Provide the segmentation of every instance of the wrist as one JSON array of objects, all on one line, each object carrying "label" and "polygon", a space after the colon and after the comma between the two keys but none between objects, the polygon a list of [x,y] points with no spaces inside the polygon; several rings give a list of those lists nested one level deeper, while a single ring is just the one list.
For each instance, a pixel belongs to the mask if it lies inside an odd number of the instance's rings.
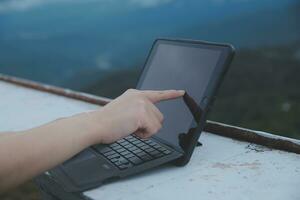
[{"label": "wrist", "polygon": [[105,132],[106,128],[106,123],[103,117],[101,110],[93,111],[86,113],[79,114],[82,115],[82,120],[80,120],[84,125],[81,126],[81,127],[85,133],[87,142],[88,142],[89,146],[97,144],[102,143],[103,139],[103,135]]}]

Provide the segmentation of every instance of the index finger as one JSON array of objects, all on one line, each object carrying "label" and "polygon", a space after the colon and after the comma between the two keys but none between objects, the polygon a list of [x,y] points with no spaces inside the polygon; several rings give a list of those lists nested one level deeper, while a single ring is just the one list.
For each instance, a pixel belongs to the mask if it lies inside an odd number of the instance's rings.
[{"label": "index finger", "polygon": [[173,99],[183,96],[185,92],[184,90],[163,90],[159,91],[151,90],[144,90],[146,91],[142,91],[142,94],[146,96],[152,103],[156,103],[160,101],[166,100]]}]

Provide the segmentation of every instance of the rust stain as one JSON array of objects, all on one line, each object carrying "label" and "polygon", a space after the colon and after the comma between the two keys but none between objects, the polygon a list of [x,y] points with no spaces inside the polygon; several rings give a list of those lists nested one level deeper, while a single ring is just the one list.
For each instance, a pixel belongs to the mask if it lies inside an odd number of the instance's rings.
[{"label": "rust stain", "polygon": [[214,168],[227,169],[232,167],[232,164],[227,164],[218,162],[216,163],[212,166]]},{"label": "rust stain", "polygon": [[250,151],[254,151],[258,153],[269,151],[271,151],[273,150],[269,148],[261,145],[254,144],[250,143],[252,144],[248,144],[245,148],[249,150],[245,153],[249,153]]},{"label": "rust stain", "polygon": [[213,164],[212,168],[227,169],[239,167],[244,167],[255,170],[256,169],[260,169],[258,168],[262,165],[261,164],[260,162],[256,160],[257,161],[251,162],[247,162],[239,164],[229,163],[222,163],[218,162],[214,164]]},{"label": "rust stain", "polygon": [[241,167],[246,167],[250,169],[258,169],[261,165],[261,163],[257,161],[255,161],[251,163],[248,162],[237,165]]}]

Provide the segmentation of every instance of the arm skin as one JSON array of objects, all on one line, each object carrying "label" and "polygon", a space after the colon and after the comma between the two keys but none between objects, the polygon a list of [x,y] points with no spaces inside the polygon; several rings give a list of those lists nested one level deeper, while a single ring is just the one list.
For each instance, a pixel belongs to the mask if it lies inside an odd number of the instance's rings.
[{"label": "arm skin", "polygon": [[154,104],[160,101],[177,98],[184,95],[184,91],[171,90],[161,91],[140,91],[131,89],[102,108],[88,113],[79,114],[71,117],[60,119],[33,129],[18,132],[4,133],[0,135],[0,192],[14,187],[63,162],[82,150],[92,145],[100,143],[105,144],[111,143],[128,135],[134,133],[143,138],[152,136],[162,127],[163,117],[162,113],[158,110]]}]

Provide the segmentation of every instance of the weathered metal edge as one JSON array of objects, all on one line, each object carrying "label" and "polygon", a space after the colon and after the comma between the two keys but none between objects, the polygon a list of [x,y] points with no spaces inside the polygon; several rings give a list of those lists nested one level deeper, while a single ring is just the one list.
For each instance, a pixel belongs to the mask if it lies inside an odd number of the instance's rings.
[{"label": "weathered metal edge", "polygon": [[49,85],[40,83],[38,82],[28,80],[7,75],[6,75],[0,73],[0,80],[3,81],[17,85],[29,88],[46,92],[54,94],[61,96],[64,96],[70,98],[95,104],[102,106],[108,103],[112,99],[97,96],[76,91],[59,87]]},{"label": "weathered metal edge", "polygon": [[[211,121],[207,121],[206,125],[204,130],[208,132],[227,137],[242,141],[244,141],[261,145],[271,148],[295,153],[300,154],[300,140],[277,136],[269,134],[262,132],[251,130]],[[54,94],[86,102],[103,106],[110,102],[111,99],[88,94],[74,91],[72,90],[48,85],[40,83],[11,76],[0,74],[0,80],[21,86]]]},{"label": "weathered metal edge", "polygon": [[232,138],[237,140],[244,141],[261,145],[274,149],[282,150],[285,151],[300,154],[300,140],[298,140],[281,136],[274,135],[269,133],[242,128],[229,125],[221,123],[211,121],[207,121],[205,128],[205,131],[216,134],[222,136]]}]

